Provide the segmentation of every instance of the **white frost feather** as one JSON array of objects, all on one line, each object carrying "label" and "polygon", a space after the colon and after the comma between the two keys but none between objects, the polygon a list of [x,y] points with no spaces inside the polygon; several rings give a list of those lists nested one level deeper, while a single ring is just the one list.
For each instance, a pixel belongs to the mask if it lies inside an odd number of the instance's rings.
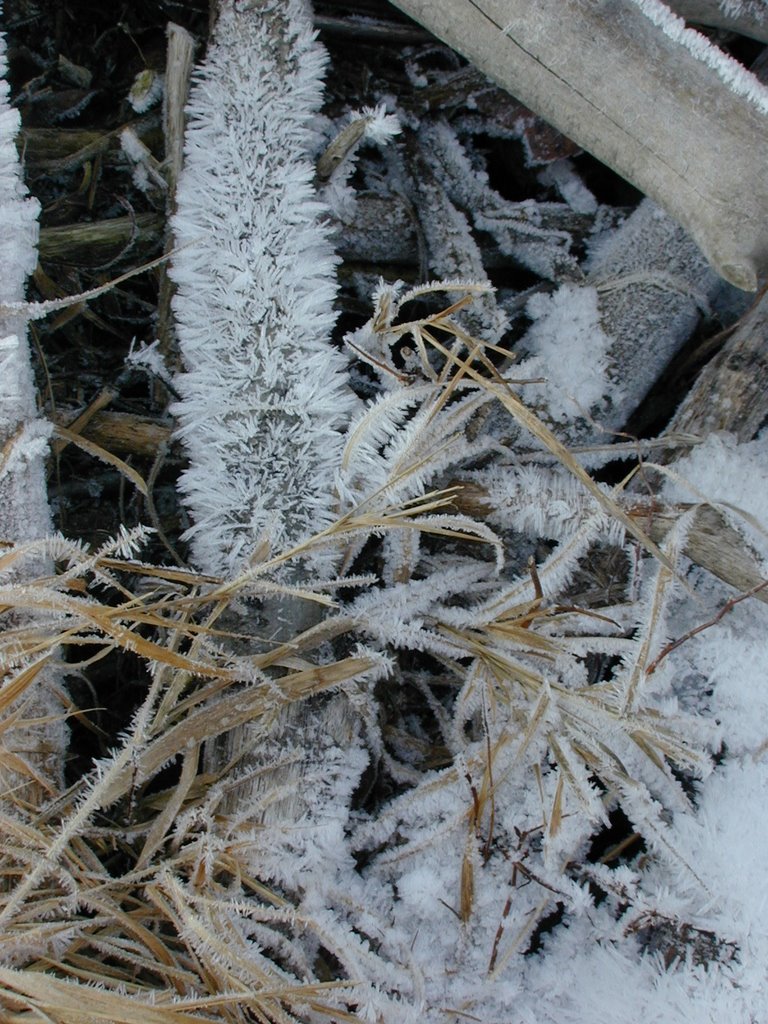
[{"label": "white frost feather", "polygon": [[178,252],[171,272],[178,289],[175,305],[180,345],[186,369],[176,380],[182,399],[174,408],[191,462],[181,484],[195,525],[190,529],[196,562],[207,571],[227,572],[243,566],[264,534],[280,547],[306,539],[331,521],[333,472],[341,454],[342,432],[355,405],[345,384],[345,363],[330,345],[335,261],[327,231],[320,222],[324,210],[312,193],[312,168],[306,154],[309,121],[320,105],[325,54],[314,40],[310,15],[304,2],[260,4],[258,14],[223,4],[214,42],[191,90],[184,170],[180,182],[174,227]]}]

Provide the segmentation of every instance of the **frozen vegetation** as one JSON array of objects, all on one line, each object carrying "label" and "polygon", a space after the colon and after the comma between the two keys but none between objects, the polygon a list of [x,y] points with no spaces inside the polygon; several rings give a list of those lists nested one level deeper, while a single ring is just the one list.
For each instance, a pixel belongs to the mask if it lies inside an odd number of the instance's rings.
[{"label": "frozen vegetation", "polygon": [[[16,883],[0,915],[8,939],[1,983],[20,986],[21,966],[59,957],[112,912],[97,886],[76,888],[80,831],[178,755],[182,780],[153,825],[125,827],[121,841],[140,850],[132,881],[184,947],[165,990],[131,992],[159,1020],[218,1020],[216,996],[237,1021],[252,992],[259,1020],[362,1020],[386,1024],[638,1024],[760,1023],[768,1005],[768,928],[764,895],[768,846],[762,806],[768,780],[768,605],[759,586],[749,598],[689,557],[700,505],[717,507],[761,576],[765,571],[768,464],[764,436],[742,443],[726,432],[701,439],[671,465],[654,465],[654,447],[613,436],[723,286],[684,233],[648,200],[618,225],[563,157],[548,171],[563,201],[511,203],[495,191],[461,122],[399,110],[391,97],[332,121],[319,115],[326,62],[305,0],[267,0],[257,5],[226,1],[191,93],[184,171],[179,186],[172,276],[181,356],[174,415],[190,464],[179,485],[190,517],[195,592],[213,608],[201,627],[147,647],[152,689],[124,737],[72,801],[42,859]],[[419,209],[429,256],[425,284],[356,282],[372,303],[371,318],[334,348],[335,226],[354,213],[353,171],[373,191],[391,188]],[[8,482],[21,464],[41,480],[41,446],[21,317],[3,320],[0,422],[4,443],[0,531],[14,543],[49,532],[42,486],[26,485],[24,505]],[[0,113],[3,262],[19,271],[1,298],[17,301],[33,264],[34,206],[24,198],[13,148],[14,116]],[[744,92],[742,77],[654,0],[636,0],[644,14],[717,68],[727,86]],[[478,232],[542,283],[523,295],[487,284]],[[143,969],[163,930],[141,932],[130,903],[131,935],[118,950],[113,928],[98,949]],[[613,486],[592,480],[614,440],[641,469]],[[45,927],[25,917],[50,875],[66,894]],[[225,762],[200,759],[207,772],[194,787],[201,745],[230,734]],[[18,812],[14,827],[28,860],[39,823]],[[174,605],[180,572],[162,598],[186,626],[193,603]],[[95,986],[117,1001],[125,996],[121,975]],[[623,819],[623,846],[593,847]],[[520,333],[515,362],[502,344],[511,325]],[[125,536],[117,553],[132,556],[142,538]],[[219,987],[191,982],[194,961]],[[379,147],[367,165],[361,147]]]}]

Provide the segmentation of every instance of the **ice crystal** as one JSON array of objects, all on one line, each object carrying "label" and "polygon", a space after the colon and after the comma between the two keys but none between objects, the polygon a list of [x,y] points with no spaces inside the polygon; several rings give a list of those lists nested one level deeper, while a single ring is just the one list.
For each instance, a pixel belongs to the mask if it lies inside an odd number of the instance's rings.
[{"label": "ice crystal", "polygon": [[333,513],[329,494],[342,444],[342,432],[356,404],[345,383],[345,361],[330,345],[335,260],[327,232],[321,225],[322,208],[311,192],[312,169],[306,154],[306,129],[320,102],[325,55],[313,38],[311,19],[304,3],[265,4],[258,14],[224,4],[213,43],[191,90],[184,173],[180,179],[174,229],[179,250],[171,272],[179,290],[175,308],[185,369],[176,382],[182,398],[174,409],[191,464],[181,483],[194,523],[189,532],[198,564],[210,571],[228,571],[242,567],[265,537],[276,547],[301,541],[329,522]]}]

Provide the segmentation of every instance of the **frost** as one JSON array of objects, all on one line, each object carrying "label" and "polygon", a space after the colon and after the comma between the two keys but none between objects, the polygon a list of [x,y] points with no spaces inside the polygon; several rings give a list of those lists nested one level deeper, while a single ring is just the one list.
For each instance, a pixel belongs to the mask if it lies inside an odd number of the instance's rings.
[{"label": "frost", "polygon": [[[44,536],[50,528],[44,478],[43,453],[39,444],[30,442],[31,435],[40,435],[34,425],[37,415],[36,393],[26,338],[26,321],[22,305],[0,312],[0,444],[10,446],[6,451],[7,462],[0,499],[0,536],[14,540],[28,539]],[[26,279],[36,265],[38,202],[27,197],[18,160],[15,139],[19,126],[19,113],[8,106],[8,87],[4,77],[6,71],[5,40],[0,35],[0,222],[4,226],[0,236],[0,302],[11,304],[22,303]]]},{"label": "frost", "polygon": [[164,89],[164,75],[147,68],[137,74],[132,85],[128,95],[128,101],[136,113],[142,114],[159,102],[163,95]]},{"label": "frost", "polygon": [[[305,129],[320,103],[325,55],[313,39],[311,19],[303,3],[291,2],[256,16],[224,5],[215,40],[191,90],[185,164],[179,185],[174,229],[179,249],[171,273],[178,288],[175,306],[180,344],[186,370],[176,380],[181,399],[174,409],[191,464],[181,483],[194,523],[189,533],[198,564],[209,571],[226,572],[243,568],[264,536],[278,547],[303,540],[331,521],[333,473],[341,451],[343,430],[356,404],[345,383],[345,362],[330,346],[335,261],[319,203],[311,193],[312,169],[307,157]],[[291,60],[280,56],[287,45]]]},{"label": "frost", "polygon": [[601,329],[610,339],[607,377],[610,383],[606,396],[609,400],[598,417],[601,426],[607,429],[620,429],[656,379],[659,373],[693,331],[701,313],[721,290],[721,283],[686,232],[652,202],[645,199],[618,230],[596,237],[591,244],[587,265],[589,282],[599,293]]},{"label": "frost", "polygon": [[143,368],[161,380],[171,382],[171,376],[167,368],[162,354],[160,350],[160,343],[157,339],[149,345],[142,342],[138,350],[135,346],[135,340],[132,342],[125,360],[127,365]]},{"label": "frost", "polygon": [[768,462],[765,457],[765,440],[763,436],[751,442],[738,443],[733,435],[723,432],[710,434],[687,455],[676,461],[674,477],[669,478],[665,487],[665,496],[672,501],[693,501],[703,495],[710,501],[727,503],[730,507],[744,511],[758,520],[764,519],[768,503]]},{"label": "frost", "polygon": [[[263,670],[250,652],[235,655],[248,686],[218,708],[221,733],[244,719],[260,686],[267,714],[204,755],[222,776],[179,814],[176,846],[185,882],[166,874],[152,881],[190,948],[229,964],[237,985],[250,983],[249,966],[275,958],[284,974],[314,980],[321,962],[348,983],[356,1016],[385,1024],[475,1019],[483,1024],[754,1019],[765,999],[766,909],[754,874],[768,871],[761,804],[768,739],[766,609],[736,604],[718,627],[691,632],[721,608],[726,589],[689,566],[683,554],[694,513],[682,511],[663,540],[663,560],[649,559],[604,507],[625,497],[558,465],[534,412],[561,427],[596,415],[615,426],[644,385],[646,339],[665,354],[687,335],[714,288],[708,269],[669,220],[647,203],[613,236],[594,243],[585,281],[566,232],[547,228],[542,205],[509,203],[496,193],[447,122],[406,129],[389,166],[417,197],[434,271],[459,279],[412,288],[379,283],[372,319],[345,340],[377,380],[378,395],[361,409],[345,387],[345,359],[329,346],[334,260],[308,154],[321,146],[316,128],[323,62],[304,3],[268,0],[253,10],[227,3],[191,98],[186,160],[176,219],[176,310],[185,369],[175,380],[182,396],[175,409],[191,463],[184,480],[195,560],[211,573],[245,572],[264,603],[230,609],[252,634],[286,628],[277,582],[259,580],[261,554],[301,542],[339,519],[332,584],[309,575],[304,596],[335,594],[325,620]],[[515,384],[504,361],[483,363],[461,323],[496,343],[508,324],[484,275],[476,229],[557,285],[527,298],[529,357],[519,375],[546,377],[546,383]],[[761,516],[768,501],[768,474],[760,443],[739,448],[721,436],[696,449],[679,468],[697,490]],[[382,106],[364,110],[343,127],[326,188],[343,190],[360,139],[385,143],[397,128]],[[590,848],[619,805],[646,844],[630,868],[591,863]],[[576,603],[584,575],[597,576],[609,544],[624,559],[613,605]],[[151,726],[148,704],[113,761],[99,766],[104,786],[139,753]],[[565,162],[547,172],[577,210],[597,208]],[[464,320],[444,312],[406,323],[405,303],[440,293]],[[322,675],[340,648],[361,666],[341,684]],[[519,420],[484,430],[491,400],[501,397]],[[370,544],[372,573],[345,581],[344,572]],[[26,430],[8,473],[42,442]],[[199,923],[214,905],[220,917],[215,947]],[[460,510],[471,484],[489,521]],[[17,359],[21,334],[8,329],[0,358]],[[130,358],[160,372],[154,345]],[[223,618],[216,637],[250,643]],[[691,500],[678,479],[671,478],[665,498]],[[525,452],[520,424],[541,428]],[[130,555],[136,538],[120,536],[114,549]],[[300,689],[312,676],[326,692]],[[263,907],[262,884],[276,897]]]},{"label": "frost", "polygon": [[534,322],[525,337],[525,345],[533,358],[525,362],[525,373],[535,377],[540,373],[547,378],[546,388],[530,385],[528,390],[534,395],[541,391],[545,392],[548,415],[555,421],[565,422],[588,412],[601,401],[607,390],[607,359],[610,341],[601,327],[597,290],[593,287],[565,284],[551,295],[538,294],[528,301],[527,312]]},{"label": "frost", "polygon": [[[0,375],[0,539],[12,547],[49,535],[51,527],[45,480],[45,462],[51,426],[38,417],[37,397],[27,340],[27,325],[23,301],[26,279],[36,266],[39,204],[27,195],[15,146],[20,114],[9,106],[5,36],[0,36],[0,241]],[[31,722],[20,748],[43,779],[59,781],[63,772],[65,728],[61,719],[61,707],[54,691],[59,682],[53,669],[45,669],[24,693],[24,713]],[[17,768],[24,763],[3,760],[0,781],[3,810],[24,802],[30,776]],[[39,556],[12,570],[27,577],[43,576],[51,570],[47,560]],[[0,678],[3,686],[12,687],[14,656],[4,644],[0,654]],[[20,612],[17,620],[28,626],[36,622],[32,614]],[[17,738],[3,741],[3,753],[19,742]]]},{"label": "frost", "polygon": [[[469,211],[475,227],[489,233],[496,241],[502,252],[512,256],[538,274],[549,279],[580,276],[574,259],[569,253],[572,237],[565,231],[549,228],[545,221],[548,204],[528,202],[513,203],[506,200],[491,188],[486,174],[473,167],[467,152],[447,123],[439,122],[423,129],[421,142],[434,166],[434,172],[448,195],[460,209]],[[434,229],[439,230],[439,220]]]},{"label": "frost", "polygon": [[362,108],[361,115],[365,120],[365,136],[369,141],[378,145],[385,145],[397,135],[401,133],[402,129],[397,115],[387,113],[386,105],[382,103],[374,108]]},{"label": "frost", "polygon": [[571,161],[567,159],[561,159],[548,165],[539,175],[539,180],[544,184],[554,184],[563,198],[575,212],[593,215],[598,212],[598,203],[594,196],[585,185],[576,171]]},{"label": "frost", "polygon": [[[734,59],[709,42],[701,33],[686,27],[685,21],[673,13],[668,6],[659,0],[632,0],[650,20],[675,42],[683,45],[694,57],[715,70],[719,77],[734,93],[744,96],[764,114],[768,114],[768,89],[753,75]],[[739,13],[731,9],[724,7],[725,13]]]}]

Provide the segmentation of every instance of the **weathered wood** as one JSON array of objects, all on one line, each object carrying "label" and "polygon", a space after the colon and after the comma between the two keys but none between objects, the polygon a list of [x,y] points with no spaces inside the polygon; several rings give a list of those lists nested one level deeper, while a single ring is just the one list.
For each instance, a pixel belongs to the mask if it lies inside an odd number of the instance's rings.
[{"label": "weathered wood", "polygon": [[[631,0],[541,0],[533,5],[525,0],[446,0],[438,5],[429,0],[396,0],[396,5],[464,55],[498,83],[667,209],[693,236],[719,274],[742,289],[754,291],[768,268],[768,182],[763,171],[768,161],[768,136],[764,107],[724,83],[717,70],[660,28]],[[756,97],[761,97],[759,84],[753,79]]]},{"label": "weathered wood", "polygon": [[[669,436],[689,434],[705,437],[713,431],[724,430],[731,432],[742,442],[752,439],[768,416],[768,291],[752,307],[739,322],[718,354],[707,364],[665,431]],[[686,540],[685,553],[693,561],[743,593],[752,590],[763,582],[758,556],[750,550],[744,539],[716,507],[702,505]],[[649,532],[654,540],[661,540],[671,524],[668,516],[654,515],[648,518]],[[686,450],[677,446],[663,451],[656,460],[663,463],[674,463]],[[768,591],[761,590],[753,596],[768,603]]]},{"label": "weathered wood", "polygon": [[75,170],[87,161],[98,155],[120,147],[120,136],[125,129],[131,129],[139,138],[144,138],[156,130],[159,125],[159,115],[153,112],[108,132],[101,132],[88,129],[77,129],[25,128],[21,130],[16,142],[19,155],[27,166],[54,174]]},{"label": "weathered wood", "polygon": [[16,142],[20,157],[27,166],[35,167],[70,156],[108,137],[104,132],[87,129],[22,128]]},{"label": "weathered wood", "polygon": [[735,434],[739,441],[747,441],[753,438],[768,417],[768,293],[766,291],[738,323],[721,349],[702,370],[695,383],[670,422],[667,432],[707,435],[713,431],[724,430]]},{"label": "weathered wood", "polygon": [[163,109],[163,128],[165,140],[165,164],[170,196],[174,196],[176,186],[183,162],[185,119],[184,112],[188,97],[194,50],[194,40],[190,33],[177,24],[169,23],[167,30],[168,43],[166,63],[166,79]]},{"label": "weathered wood", "polygon": [[[166,202],[167,224],[176,210],[176,188],[183,164],[185,121],[185,110],[188,98],[194,51],[194,40],[188,31],[173,23],[169,23],[167,30],[168,43],[166,59],[166,83],[163,106],[163,126],[165,141],[165,154],[164,167],[168,188]],[[175,331],[171,310],[174,288],[169,276],[167,263],[159,269],[157,329],[160,350],[169,368],[176,370],[180,367]],[[162,381],[156,380],[153,387],[155,401],[162,402],[168,397]],[[169,249],[172,243],[170,232],[166,227],[166,241]]]},{"label": "weathered wood", "polygon": [[[757,557],[749,550],[743,538],[727,521],[723,514],[714,506],[702,505],[698,510],[686,540],[684,553],[692,561],[742,593],[752,590],[764,582]],[[645,508],[641,504],[631,510],[630,514],[644,531],[657,543],[661,543],[679,516],[679,511],[673,509]],[[763,603],[768,603],[768,591],[760,590],[753,595]]]},{"label": "weathered wood", "polygon": [[39,256],[41,261],[85,267],[97,267],[113,260],[130,246],[132,250],[144,255],[156,249],[162,238],[166,219],[157,214],[145,213],[132,217],[118,217],[103,221],[41,228],[39,242]]},{"label": "weathered wood", "polygon": [[[170,443],[172,428],[151,417],[126,413],[99,411],[92,415],[85,426],[79,431],[85,439],[90,440],[109,451],[121,454],[130,454],[142,458],[154,458],[162,444]],[[72,428],[72,421],[76,413],[72,409],[60,408],[53,418],[55,423]]]}]

